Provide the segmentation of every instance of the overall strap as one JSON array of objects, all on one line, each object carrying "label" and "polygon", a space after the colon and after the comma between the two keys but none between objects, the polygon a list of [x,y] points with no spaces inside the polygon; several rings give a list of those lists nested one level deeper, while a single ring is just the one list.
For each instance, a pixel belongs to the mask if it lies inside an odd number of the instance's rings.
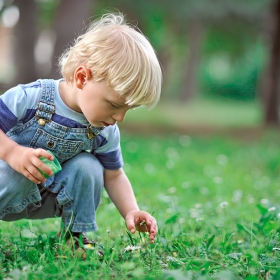
[{"label": "overall strap", "polygon": [[40,80],[42,86],[42,90],[40,100],[37,105],[37,109],[35,115],[38,121],[39,125],[43,126],[44,125],[48,122],[50,122],[52,118],[52,116],[55,112],[54,98],[55,94],[55,85],[54,80],[48,79],[44,79]]}]

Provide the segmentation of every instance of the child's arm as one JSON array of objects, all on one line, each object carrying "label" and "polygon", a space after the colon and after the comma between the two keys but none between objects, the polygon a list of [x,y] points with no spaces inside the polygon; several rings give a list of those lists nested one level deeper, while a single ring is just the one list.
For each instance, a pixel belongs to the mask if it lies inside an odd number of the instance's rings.
[{"label": "child's arm", "polygon": [[129,181],[122,168],[115,170],[105,170],[104,178],[105,182],[105,188],[109,196],[117,208],[120,213],[124,218],[126,222],[127,227],[131,233],[135,233],[136,229],[143,232],[148,232],[150,235],[150,242],[153,243],[157,233],[157,227],[155,218],[151,216],[148,212],[142,211],[139,210],[133,190]]},{"label": "child's arm", "polygon": [[43,149],[35,149],[27,147],[22,146],[17,143],[11,139],[0,129],[0,159],[1,159],[10,165],[13,169],[22,174],[34,183],[38,184],[46,180],[43,175],[39,172],[37,168],[41,169],[44,172],[49,175],[52,175],[52,170],[39,159],[40,155],[50,160],[53,160],[52,156],[48,152]]}]

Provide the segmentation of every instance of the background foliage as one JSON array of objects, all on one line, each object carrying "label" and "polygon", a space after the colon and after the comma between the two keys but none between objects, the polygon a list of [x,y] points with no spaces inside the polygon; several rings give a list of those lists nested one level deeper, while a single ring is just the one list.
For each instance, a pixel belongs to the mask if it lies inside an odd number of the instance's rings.
[{"label": "background foliage", "polygon": [[[0,55],[0,86],[3,91],[14,84],[29,82],[39,78],[59,78],[56,66],[58,56],[89,22],[109,11],[119,11],[125,14],[128,20],[136,24],[150,40],[157,53],[163,68],[164,78],[162,99],[157,107],[151,111],[141,108],[129,112],[124,123],[120,124],[122,135],[122,146],[125,162],[124,168],[132,183],[141,208],[154,213],[159,225],[159,233],[156,243],[150,246],[145,235],[129,235],[122,219],[104,191],[97,218],[99,230],[91,235],[105,251],[105,258],[101,261],[94,250],[89,253],[85,262],[64,250],[62,242],[56,235],[60,225],[59,219],[49,219],[42,221],[21,221],[10,223],[0,222],[0,254],[1,266],[0,279],[187,279],[194,280],[219,279],[276,280],[280,278],[279,263],[279,177],[279,140],[278,121],[279,71],[277,67],[280,49],[276,40],[280,37],[278,25],[280,1],[266,0],[175,0],[171,1],[83,0],[77,5],[77,0],[0,0],[1,34]],[[9,27],[4,25],[5,14],[12,7],[17,7],[20,15],[17,25]],[[266,116],[273,112],[272,121]],[[265,126],[272,123],[276,127]]]},{"label": "background foliage", "polygon": [[[273,17],[272,11],[274,2],[270,0],[247,1],[201,0],[150,1],[144,0],[138,3],[128,0],[104,1],[83,0],[82,8],[76,7],[75,1],[56,0],[40,0],[36,1],[29,1],[29,6],[33,5],[37,11],[37,18],[33,20],[33,28],[25,35],[26,39],[35,33],[35,40],[46,30],[52,30],[56,39],[52,41],[55,55],[50,70],[46,72],[34,71],[33,78],[23,71],[18,71],[16,64],[9,83],[22,82],[44,76],[56,77],[60,76],[56,70],[56,60],[65,47],[80,33],[85,25],[105,12],[112,11],[119,11],[125,14],[128,20],[135,22],[151,41],[159,56],[164,72],[163,99],[168,101],[181,100],[189,100],[198,96],[209,97],[223,97],[242,100],[252,100],[264,93],[260,88],[264,77],[263,72],[267,65],[271,46],[270,33]],[[22,13],[24,9],[28,9],[28,5],[21,5],[21,0],[9,1],[1,0],[4,4],[1,10],[2,15],[11,5],[18,5]],[[28,20],[20,19],[19,24],[12,28],[24,31]],[[60,9],[68,8],[67,16],[61,17]],[[39,62],[29,60],[28,64],[31,68]],[[14,50],[23,53],[24,49]],[[58,28],[63,25],[64,29]]]}]

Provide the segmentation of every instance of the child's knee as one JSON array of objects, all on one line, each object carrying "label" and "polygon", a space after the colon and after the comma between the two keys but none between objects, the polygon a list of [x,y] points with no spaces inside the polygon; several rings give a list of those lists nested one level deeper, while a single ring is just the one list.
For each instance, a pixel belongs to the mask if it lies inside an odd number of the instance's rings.
[{"label": "child's knee", "polygon": [[75,156],[63,164],[62,169],[57,175],[55,179],[56,184],[65,185],[63,186],[70,185],[74,185],[77,187],[82,185],[84,189],[86,186],[91,187],[95,187],[95,188],[99,186],[103,187],[103,175],[104,169],[101,163],[96,157],[89,153],[84,152]]},{"label": "child's knee", "polygon": [[79,176],[82,174],[86,176],[94,173],[96,175],[103,176],[104,168],[98,159],[90,153],[85,152],[79,154],[72,159],[74,159],[76,172],[80,175]]}]

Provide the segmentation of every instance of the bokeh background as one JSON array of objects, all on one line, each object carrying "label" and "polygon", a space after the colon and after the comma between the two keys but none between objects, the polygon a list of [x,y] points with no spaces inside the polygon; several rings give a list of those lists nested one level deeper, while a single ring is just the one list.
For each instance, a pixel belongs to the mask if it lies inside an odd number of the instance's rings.
[{"label": "bokeh background", "polygon": [[[280,205],[280,146],[279,120],[280,68],[280,0],[86,0],[0,0],[0,93],[19,83],[27,83],[40,78],[61,78],[56,65],[59,55],[85,28],[93,20],[108,12],[123,12],[129,22],[135,23],[150,40],[158,55],[164,74],[162,97],[158,105],[150,111],[142,107],[129,111],[124,122],[120,124],[122,138],[121,142],[124,159],[124,168],[133,186],[140,208],[150,212],[156,217],[159,227],[159,232],[156,243],[150,247],[140,235],[127,235],[125,224],[105,191],[102,195],[97,217],[98,231],[88,235],[106,248],[104,262],[97,261],[93,254],[83,263],[56,249],[62,242],[57,237],[60,219],[34,220],[22,220],[10,223],[0,221],[0,278],[11,279],[161,279],[209,279],[205,275],[212,275],[215,279],[280,280],[280,241],[279,237]],[[130,245],[142,245],[141,250],[137,253],[127,251]]]},{"label": "bokeh background", "polygon": [[174,0],[170,1],[148,0],[135,1],[129,0],[27,0],[0,0],[0,93],[19,83],[27,83],[40,78],[59,78],[60,74],[57,69],[57,59],[63,51],[86,27],[90,22],[107,12],[121,12],[126,15],[127,20],[137,25],[150,40],[158,55],[164,74],[162,97],[158,107],[152,111],[146,111],[142,108],[128,115],[126,124],[122,128],[141,132],[160,131],[166,133],[173,129],[191,133],[206,133],[223,130],[246,129],[254,130],[273,125],[278,126],[279,120],[278,111],[280,52],[280,0]]}]

